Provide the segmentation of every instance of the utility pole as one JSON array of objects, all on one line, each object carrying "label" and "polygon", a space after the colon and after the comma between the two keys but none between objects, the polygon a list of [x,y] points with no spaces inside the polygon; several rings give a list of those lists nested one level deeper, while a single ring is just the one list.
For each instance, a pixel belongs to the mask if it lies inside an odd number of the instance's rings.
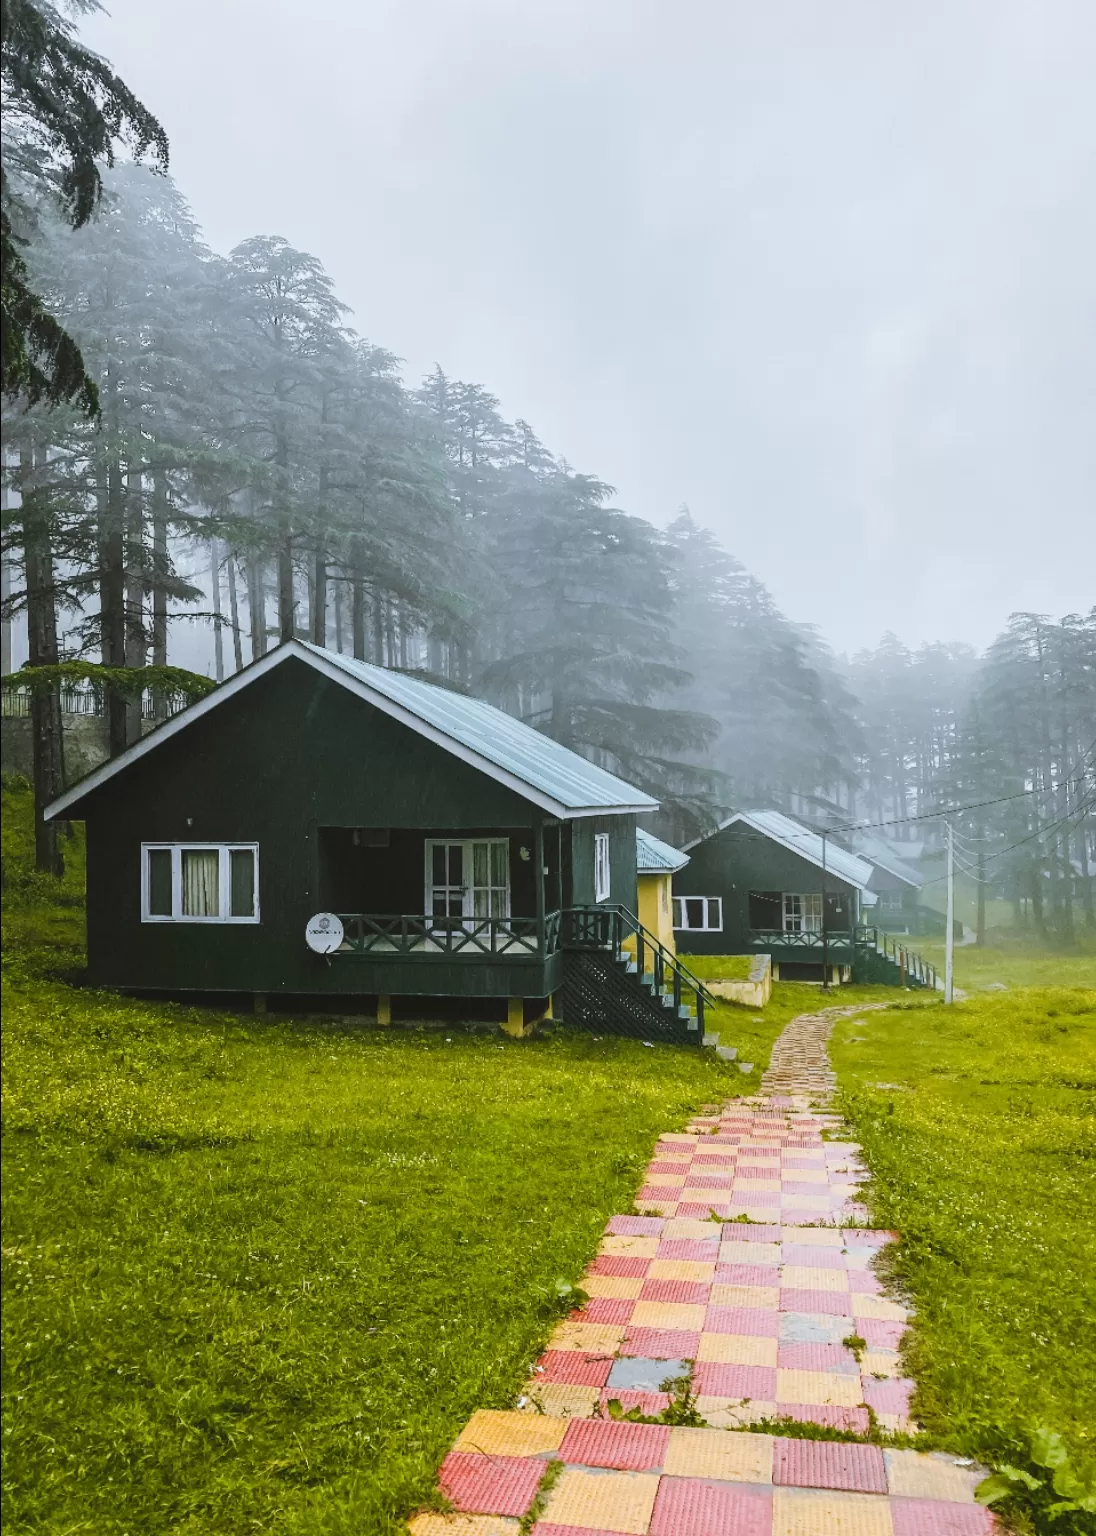
[{"label": "utility pole", "polygon": [[830,992],[828,958],[828,937],[826,917],[826,876],[827,854],[827,834],[824,829],[821,834],[822,842],[822,884],[821,907],[822,942],[822,966],[823,970],[822,991],[826,993]]},{"label": "utility pole", "polygon": [[952,822],[943,822],[947,829],[947,933],[944,939],[944,1001],[951,1004],[955,997],[952,979],[952,966],[955,959],[955,844],[952,839]]},{"label": "utility pole", "polygon": [[985,855],[984,851],[979,851],[977,858],[977,877],[978,881],[977,896],[976,942],[978,947],[983,947],[985,943],[986,931],[986,888]]}]

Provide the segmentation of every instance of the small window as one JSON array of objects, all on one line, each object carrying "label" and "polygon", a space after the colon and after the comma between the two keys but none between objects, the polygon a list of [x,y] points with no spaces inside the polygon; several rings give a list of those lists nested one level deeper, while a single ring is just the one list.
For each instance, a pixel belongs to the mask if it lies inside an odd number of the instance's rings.
[{"label": "small window", "polygon": [[609,847],[609,835],[605,833],[596,833],[594,839],[595,869],[595,902],[601,902],[609,899],[611,890]]},{"label": "small window", "polygon": [[258,922],[257,846],[222,844],[142,845],[142,921],[213,922]]},{"label": "small window", "polygon": [[722,909],[722,898],[685,896],[673,898],[674,914],[674,929],[681,931],[722,931],[723,926]]}]

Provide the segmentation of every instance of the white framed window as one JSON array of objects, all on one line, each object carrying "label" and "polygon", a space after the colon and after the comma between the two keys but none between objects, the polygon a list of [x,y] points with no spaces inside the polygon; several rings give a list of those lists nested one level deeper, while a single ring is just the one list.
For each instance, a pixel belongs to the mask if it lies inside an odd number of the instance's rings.
[{"label": "white framed window", "polygon": [[673,898],[674,918],[673,925],[676,931],[723,931],[722,897],[683,896]]},{"label": "white framed window", "polygon": [[600,902],[609,900],[611,889],[609,833],[596,833],[594,837],[594,867],[595,901]]},{"label": "white framed window", "polygon": [[783,905],[783,931],[789,933],[812,932],[820,932],[822,927],[822,896],[820,892],[799,894],[785,892],[782,897]]},{"label": "white framed window", "polygon": [[141,914],[143,922],[201,922],[254,923],[259,922],[258,845],[253,843],[206,843],[149,843],[141,845]]}]

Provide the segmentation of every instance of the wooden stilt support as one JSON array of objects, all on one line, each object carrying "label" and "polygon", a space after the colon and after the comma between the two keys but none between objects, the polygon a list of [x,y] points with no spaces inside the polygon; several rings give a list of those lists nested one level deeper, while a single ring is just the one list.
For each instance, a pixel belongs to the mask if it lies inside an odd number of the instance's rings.
[{"label": "wooden stilt support", "polygon": [[377,1000],[377,1021],[378,1025],[387,1026],[391,1024],[391,999],[389,995],[380,994]]},{"label": "wooden stilt support", "polygon": [[526,1031],[524,1019],[524,999],[520,997],[508,997],[507,1021],[501,1026],[505,1033],[514,1038],[522,1038]]}]

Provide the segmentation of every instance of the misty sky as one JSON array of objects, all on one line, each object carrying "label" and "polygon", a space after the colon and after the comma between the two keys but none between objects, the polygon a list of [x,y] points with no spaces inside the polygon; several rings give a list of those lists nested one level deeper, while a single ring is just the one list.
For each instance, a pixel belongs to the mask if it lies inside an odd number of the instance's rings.
[{"label": "misty sky", "polygon": [[83,27],[169,131],[173,172],[216,250],[256,233],[279,233],[323,260],[359,331],[402,356],[412,382],[433,363],[490,389],[576,467],[611,481],[624,508],[664,523],[683,501],[767,584],[790,617],[819,625],[838,650],[873,644],[890,627],[908,642],[956,638],[984,646],[1015,608],[1062,614],[1096,602],[1096,7],[1088,0],[461,0],[110,0],[111,10]]}]

